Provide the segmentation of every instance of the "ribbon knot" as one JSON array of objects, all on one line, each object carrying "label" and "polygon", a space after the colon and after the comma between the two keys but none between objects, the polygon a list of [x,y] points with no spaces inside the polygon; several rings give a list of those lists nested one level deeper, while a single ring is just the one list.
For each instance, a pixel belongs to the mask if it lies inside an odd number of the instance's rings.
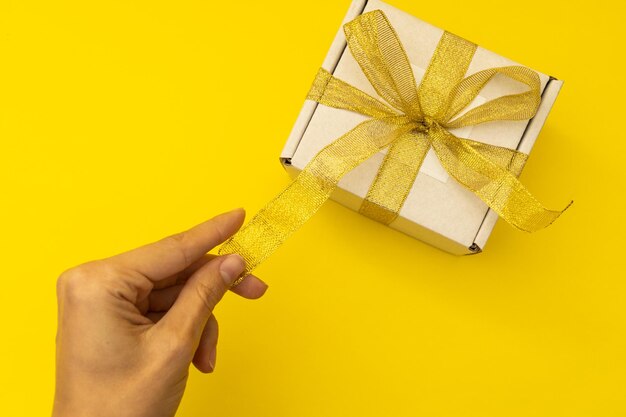
[{"label": "ribbon knot", "polygon": [[439,124],[435,120],[427,116],[423,116],[423,117],[416,120],[415,121],[416,126],[415,128],[415,132],[420,133],[428,133],[431,128],[434,124]]},{"label": "ribbon knot", "polygon": [[[426,154],[432,148],[444,168],[455,180],[471,191],[510,224],[524,231],[538,230],[552,223],[563,212],[546,209],[517,179],[527,158],[525,154],[506,148],[457,137],[447,130],[494,121],[526,120],[534,116],[541,101],[539,76],[532,70],[519,66],[492,68],[465,76],[477,46],[448,32],[444,32],[418,88],[406,53],[395,31],[382,11],[376,10],[361,15],[344,26],[347,43],[353,56],[382,101],[335,77],[323,68],[319,70],[307,98],[327,106],[359,113],[370,117],[321,150],[307,165],[287,188],[272,200],[245,226],[222,246],[220,253],[239,253],[245,260],[248,273],[280,246],[285,239],[309,219],[327,199],[345,174],[385,147],[387,152],[360,208],[360,213],[386,224],[395,220],[411,188]],[[528,91],[496,98],[476,107],[466,110],[485,85],[498,73],[528,86]]]}]

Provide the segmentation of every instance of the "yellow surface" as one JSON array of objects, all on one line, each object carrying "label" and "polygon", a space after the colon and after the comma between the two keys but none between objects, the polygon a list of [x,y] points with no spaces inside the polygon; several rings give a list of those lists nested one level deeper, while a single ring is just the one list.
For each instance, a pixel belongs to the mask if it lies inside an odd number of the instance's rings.
[{"label": "yellow surface", "polygon": [[[217,310],[221,331],[216,373],[208,376],[193,372],[178,416],[623,416],[626,412],[624,240],[623,106],[622,53],[625,32],[618,0],[579,4],[571,1],[473,2],[392,1],[396,6],[533,68],[565,80],[565,85],[521,179],[547,206],[559,208],[572,197],[576,204],[550,228],[529,236],[499,222],[483,255],[455,258],[373,222],[331,202],[256,272],[271,285],[264,299],[250,302],[229,294]],[[0,165],[3,284],[0,293],[2,340],[0,344],[0,414],[7,417],[49,415],[53,392],[56,276],[68,266],[128,249],[192,225],[229,208],[243,205],[251,215],[289,182],[276,160],[312,81],[348,7],[349,0],[305,2],[101,1],[0,1]]]}]

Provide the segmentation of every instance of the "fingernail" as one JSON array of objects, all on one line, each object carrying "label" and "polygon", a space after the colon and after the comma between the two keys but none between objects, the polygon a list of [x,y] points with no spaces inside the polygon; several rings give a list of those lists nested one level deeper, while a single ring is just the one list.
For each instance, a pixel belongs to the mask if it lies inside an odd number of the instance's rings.
[{"label": "fingernail", "polygon": [[215,348],[210,352],[209,357],[209,364],[211,368],[211,372],[215,369],[216,357],[216,348]]},{"label": "fingernail", "polygon": [[240,207],[233,209],[223,213],[221,214],[229,214],[234,213],[240,211],[245,213],[245,209],[243,207]]},{"label": "fingernail", "polygon": [[245,265],[244,261],[242,257],[236,254],[232,254],[227,256],[222,262],[219,270],[222,278],[226,286],[230,287],[232,284],[241,274],[244,271]]}]

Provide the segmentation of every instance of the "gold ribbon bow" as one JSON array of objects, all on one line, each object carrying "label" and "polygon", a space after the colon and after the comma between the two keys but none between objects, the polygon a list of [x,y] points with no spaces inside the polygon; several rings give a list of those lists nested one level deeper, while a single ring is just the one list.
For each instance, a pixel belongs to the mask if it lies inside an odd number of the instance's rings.
[{"label": "gold ribbon bow", "polygon": [[[549,226],[563,211],[547,210],[517,179],[528,156],[515,150],[456,137],[447,130],[497,120],[527,120],[534,116],[541,100],[539,77],[533,70],[519,66],[492,68],[464,77],[476,49],[476,45],[445,31],[418,89],[406,52],[382,10],[376,10],[362,15],[343,26],[351,52],[377,93],[385,103],[334,77],[326,70],[320,69],[307,98],[327,106],[353,111],[370,117],[320,151],[291,183],[220,249],[221,254],[238,253],[245,259],[247,274],[280,246],[289,236],[309,219],[329,197],[342,176],[385,147],[389,149],[360,209],[362,214],[389,225],[395,219],[408,194],[428,150],[432,148],[443,166],[454,179],[474,193],[510,224],[524,231],[533,231]],[[459,116],[491,78],[497,74],[501,74],[529,86],[529,91],[497,98],[472,109]]]}]

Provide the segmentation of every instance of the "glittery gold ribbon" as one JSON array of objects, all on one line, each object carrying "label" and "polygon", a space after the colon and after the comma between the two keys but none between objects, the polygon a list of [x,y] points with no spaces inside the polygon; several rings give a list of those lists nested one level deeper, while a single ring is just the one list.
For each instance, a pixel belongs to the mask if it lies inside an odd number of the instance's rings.
[{"label": "glittery gold ribbon", "polygon": [[[492,121],[531,119],[540,104],[540,80],[535,72],[525,67],[513,66],[487,69],[464,77],[476,49],[476,45],[445,31],[418,88],[406,53],[396,33],[382,11],[376,10],[360,16],[343,27],[351,52],[382,101],[334,77],[326,70],[320,69],[307,98],[327,106],[356,112],[370,117],[320,151],[291,183],[220,249],[221,254],[238,253],[245,259],[247,274],[279,247],[289,236],[309,219],[329,197],[342,176],[385,147],[388,151],[360,209],[361,213],[387,225],[395,219],[407,196],[428,150],[433,149],[442,165],[453,178],[474,193],[510,224],[524,231],[533,231],[549,226],[563,211],[547,210],[517,179],[528,156],[515,150],[456,137],[447,130]],[[528,85],[528,91],[495,99],[462,113],[487,83],[497,73]]]}]

